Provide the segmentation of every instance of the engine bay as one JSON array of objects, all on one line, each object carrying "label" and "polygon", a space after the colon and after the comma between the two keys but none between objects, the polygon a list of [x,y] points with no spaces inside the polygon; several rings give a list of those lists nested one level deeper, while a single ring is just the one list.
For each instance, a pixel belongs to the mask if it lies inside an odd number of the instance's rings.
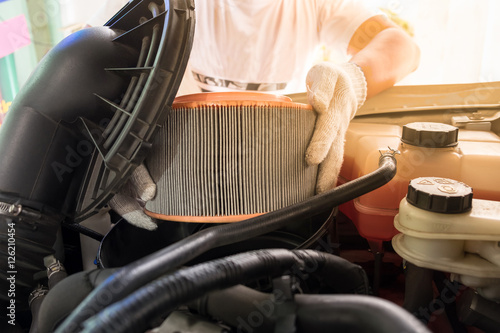
[{"label": "engine bay", "polygon": [[[500,288],[500,177],[497,171],[500,160],[500,86],[498,82],[464,85],[404,86],[394,87],[367,101],[348,127],[342,169],[335,189],[315,195],[316,168],[305,165],[302,156],[316,118],[304,94],[275,97],[263,94],[200,94],[175,99],[191,48],[195,23],[194,0],[136,1],[132,1],[103,26],[85,29],[67,37],[45,57],[11,107],[0,131],[0,176],[1,306],[6,309],[1,332],[332,332],[499,332]],[[132,225],[108,206],[109,199],[121,191],[141,164],[146,166],[157,186],[156,198],[144,203],[146,214],[154,218],[158,227],[152,231]]]}]

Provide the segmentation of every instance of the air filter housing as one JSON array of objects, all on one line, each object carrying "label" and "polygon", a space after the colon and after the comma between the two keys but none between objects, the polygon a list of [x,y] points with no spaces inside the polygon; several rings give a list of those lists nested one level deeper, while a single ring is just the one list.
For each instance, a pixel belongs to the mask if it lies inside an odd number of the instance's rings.
[{"label": "air filter housing", "polygon": [[318,167],[305,165],[305,151],[312,136],[316,116],[311,106],[292,102],[288,97],[252,92],[227,92],[223,93],[206,93],[183,96],[174,100],[173,109],[164,126],[154,140],[152,151],[147,160],[147,166],[158,187],[156,198],[147,203],[145,209],[147,214],[153,217],[166,220],[192,222],[234,222],[284,207],[314,195]]}]

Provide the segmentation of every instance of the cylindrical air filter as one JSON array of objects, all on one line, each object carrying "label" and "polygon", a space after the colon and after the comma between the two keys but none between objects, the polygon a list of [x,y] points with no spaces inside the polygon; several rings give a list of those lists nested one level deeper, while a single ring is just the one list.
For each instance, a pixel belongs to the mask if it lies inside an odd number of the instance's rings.
[{"label": "cylindrical air filter", "polygon": [[193,222],[234,222],[284,207],[300,201],[314,195],[317,171],[317,166],[308,166],[305,162],[305,151],[313,133],[316,116],[311,106],[292,102],[290,98],[262,93],[244,92],[204,93],[179,97],[174,101],[173,109],[164,126],[160,129],[146,163],[153,179],[157,184],[157,193],[155,198],[146,204],[145,210],[148,215],[162,220]]}]

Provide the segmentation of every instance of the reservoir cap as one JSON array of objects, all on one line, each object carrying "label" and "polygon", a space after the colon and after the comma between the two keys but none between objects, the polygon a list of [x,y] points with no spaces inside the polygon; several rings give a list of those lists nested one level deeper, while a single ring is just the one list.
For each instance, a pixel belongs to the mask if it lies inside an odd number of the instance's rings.
[{"label": "reservoir cap", "polygon": [[408,188],[407,201],[414,206],[428,211],[440,213],[464,213],[472,208],[472,202],[473,192],[471,187],[461,182],[452,179],[433,177],[422,177],[411,180]]},{"label": "reservoir cap", "polygon": [[443,148],[456,146],[458,143],[458,128],[454,126],[446,124],[433,122],[413,122],[403,126],[401,141],[404,143],[420,147],[435,148]]}]

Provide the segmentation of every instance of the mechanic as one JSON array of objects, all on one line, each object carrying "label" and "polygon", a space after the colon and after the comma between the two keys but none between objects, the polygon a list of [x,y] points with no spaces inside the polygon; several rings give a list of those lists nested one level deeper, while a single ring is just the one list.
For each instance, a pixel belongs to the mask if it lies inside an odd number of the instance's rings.
[{"label": "mechanic", "polygon": [[[312,165],[320,164],[316,190],[318,194],[334,187],[342,164],[345,134],[350,121],[366,99],[392,86],[418,67],[420,50],[408,34],[379,11],[370,9],[359,1],[343,0],[196,0],[196,27],[194,43],[190,58],[190,67],[178,93],[194,92],[189,82],[195,81],[202,91],[256,90],[283,94],[307,90],[308,100],[318,114],[314,132],[305,155],[306,162]],[[156,224],[143,212],[134,196],[146,202],[155,195],[155,187],[145,168],[141,166],[137,170],[125,190],[115,196],[110,203],[111,207],[132,224],[148,229],[156,229]],[[317,47],[322,44],[336,47],[344,52],[346,59],[339,63],[321,62],[311,67]],[[117,0],[108,0],[94,17],[88,23],[92,25],[102,24],[101,18],[110,18],[125,2]]]}]

